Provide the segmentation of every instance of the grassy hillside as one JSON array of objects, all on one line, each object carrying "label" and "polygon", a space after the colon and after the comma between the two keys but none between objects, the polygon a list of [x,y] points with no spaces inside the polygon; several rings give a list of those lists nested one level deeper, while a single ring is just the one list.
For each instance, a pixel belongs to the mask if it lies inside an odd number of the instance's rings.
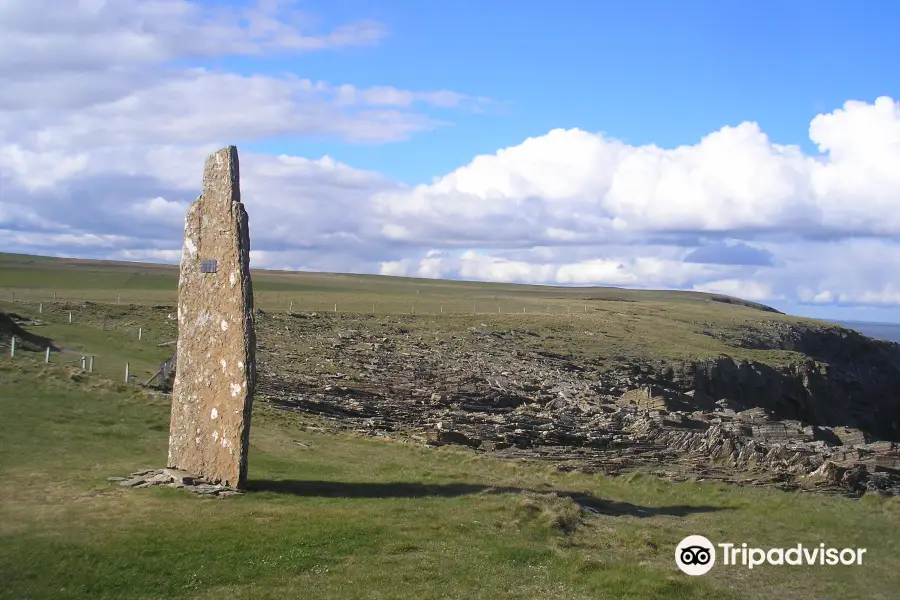
[{"label": "grassy hillside", "polygon": [[[252,274],[256,305],[268,310],[288,309],[293,305],[294,310],[333,310],[335,304],[343,312],[371,312],[374,303],[376,313],[440,313],[442,306],[445,313],[503,313],[558,313],[589,312],[599,301],[685,303],[706,306],[714,302],[739,302],[743,305],[761,307],[755,304],[717,295],[688,292],[628,290],[614,287],[571,287],[506,284],[363,275],[253,270]],[[0,253],[0,300],[49,300],[55,297],[59,300],[133,303],[138,304],[174,303],[177,294],[178,266],[166,265],[42,257]]]},{"label": "grassy hillside", "polygon": [[[459,446],[437,448],[339,431],[313,417],[283,412],[259,400],[254,409],[248,493],[227,499],[204,498],[173,489],[123,489],[106,479],[166,463],[169,399],[122,382],[125,361],[142,380],[170,353],[176,325],[169,316],[174,298],[175,269],[156,265],[109,264],[0,255],[0,285],[17,299],[3,298],[0,311],[43,323],[21,326],[62,349],[47,366],[39,349],[22,348],[15,359],[0,356],[0,598],[407,598],[862,598],[895,599],[900,577],[894,566],[900,546],[900,503],[871,494],[857,500],[688,481],[676,484],[637,474],[615,478],[561,471],[545,463],[496,459]],[[388,333],[401,326],[416,335],[482,326],[532,331],[541,347],[611,359],[621,354],[748,352],[775,360],[776,355],[731,346],[728,335],[765,322],[793,321],[789,316],[711,301],[704,295],[603,289],[562,289],[335,275],[259,272],[253,275],[264,309],[276,312],[261,327],[261,344],[289,349],[287,304],[363,304],[373,300],[387,312],[425,295],[435,312],[392,316],[362,310],[353,319],[372,319]],[[864,565],[852,567],[718,567],[705,577],[689,578],[674,567],[674,546],[688,534],[763,547],[822,544],[868,548]],[[502,306],[473,315],[465,307],[473,300]],[[96,373],[82,372],[80,355],[96,356]],[[314,348],[292,348],[312,360]]]},{"label": "grassy hillside", "polygon": [[[430,448],[326,431],[318,422],[276,411],[260,403],[255,409],[249,492],[238,498],[209,499],[170,489],[123,490],[105,478],[165,463],[168,400],[107,379],[59,366],[4,360],[0,369],[0,582],[0,598],[295,598],[547,598],[894,598],[899,579],[894,567],[900,530],[900,506],[896,501],[867,496],[859,501],[699,483],[673,484],[638,475],[615,479],[559,472],[545,465],[489,459],[458,448]],[[762,567],[752,571],[722,567],[699,579],[682,575],[673,564],[674,546],[690,533],[764,546],[824,543],[869,548],[865,565],[857,567]]]},{"label": "grassy hillside", "polygon": [[[691,292],[632,290],[608,287],[562,287],[483,283],[360,275],[270,271],[253,271],[255,306],[268,312],[311,311],[359,315],[408,315],[414,327],[436,327],[452,331],[482,325],[541,331],[544,351],[581,354],[594,363],[657,357],[692,359],[725,354],[780,365],[796,357],[791,352],[750,350],[740,342],[745,332],[767,324],[814,322],[772,312],[756,304],[722,296]],[[68,312],[73,311],[74,324],[97,326],[108,320],[108,326],[144,329],[156,342],[174,338],[174,323],[165,316],[173,309],[177,296],[177,266],[110,262],[0,254],[0,310],[25,312],[55,325],[68,326]],[[77,349],[93,353],[94,333],[76,328],[69,333],[81,332],[86,338],[76,336]],[[158,306],[150,311],[134,307]],[[42,302],[44,313],[37,313]]]}]

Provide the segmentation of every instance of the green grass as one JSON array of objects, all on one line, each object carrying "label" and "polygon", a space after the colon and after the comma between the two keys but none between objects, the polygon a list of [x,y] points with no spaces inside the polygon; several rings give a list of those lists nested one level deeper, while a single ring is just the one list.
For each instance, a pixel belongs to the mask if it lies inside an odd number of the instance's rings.
[{"label": "green grass", "polygon": [[[495,459],[464,448],[436,448],[366,436],[332,432],[321,422],[258,402],[254,407],[249,490],[244,496],[218,500],[169,489],[124,490],[105,478],[166,463],[169,399],[121,382],[125,361],[144,380],[173,349],[157,345],[175,339],[173,311],[177,270],[164,266],[0,255],[0,310],[42,320],[46,325],[27,328],[65,349],[46,366],[40,353],[21,350],[15,359],[0,357],[0,598],[311,598],[765,598],[896,598],[900,579],[895,567],[900,547],[900,501],[867,495],[861,501],[695,482],[672,484],[640,473],[614,478],[558,471],[549,464]],[[290,350],[295,359],[315,349],[290,347],[290,335],[305,322],[286,314],[292,301],[296,310],[341,310],[331,316],[339,327],[364,325],[394,336],[399,327],[424,340],[481,326],[534,332],[525,342],[531,349],[555,352],[598,366],[632,358],[733,356],[773,363],[793,360],[793,353],[735,348],[728,339],[764,322],[798,320],[748,307],[711,302],[709,295],[605,288],[552,288],[308,273],[254,272],[256,303],[270,314],[260,321],[260,342]],[[765,547],[825,544],[869,549],[861,567],[762,567],[752,570],[719,566],[702,578],[685,577],[674,565],[674,545],[688,534]],[[60,362],[95,355],[95,374]]]},{"label": "green grass", "polygon": [[[719,308],[711,300],[722,296],[693,292],[676,292],[660,290],[631,290],[609,287],[564,287],[454,281],[366,275],[252,270],[256,304],[262,308],[286,310],[294,303],[295,310],[333,310],[335,304],[343,312],[371,312],[373,303],[377,314],[414,312],[440,314],[442,305],[446,313],[465,313],[494,314],[498,309],[505,314],[534,313],[569,314],[595,311],[600,303],[662,302],[692,303],[700,307]],[[179,267],[166,265],[42,257],[0,253],[0,297],[4,300],[51,300],[55,294],[59,301],[85,301],[109,302],[118,299],[127,304],[175,303]]]},{"label": "green grass", "polygon": [[[361,436],[325,433],[315,420],[280,412],[260,402],[255,406],[248,494],[219,501],[169,489],[124,490],[105,478],[165,463],[169,406],[166,398],[81,370],[24,358],[0,363],[0,598],[378,598],[869,598],[895,598],[900,579],[895,569],[900,533],[900,505],[894,500],[866,496],[860,501],[691,482],[676,485],[638,474],[613,479],[558,471],[544,464],[494,459],[459,448],[431,448]],[[818,543],[869,548],[862,567],[718,568],[703,578],[684,577],[673,565],[674,547],[683,536],[693,533],[766,547]],[[137,360],[132,346],[124,345],[122,357]],[[570,496],[598,512],[583,510]]]},{"label": "green grass", "polygon": [[[174,351],[174,346],[159,346],[177,338],[177,323],[167,318],[175,308],[151,309],[145,307],[114,305],[84,305],[73,303],[45,303],[42,311],[36,302],[0,302],[0,311],[16,314],[26,318],[39,320],[44,325],[30,328],[33,333],[56,341],[62,352],[52,352],[51,362],[55,364],[69,364],[80,367],[82,357],[94,357],[94,371],[116,380],[124,380],[125,365],[129,362],[130,374],[142,382],[155,373],[160,363],[170,357]],[[30,360],[44,360],[43,352],[30,352],[20,348],[17,354]],[[74,318],[69,323],[69,312]]]},{"label": "green grass", "polygon": [[[309,311],[326,312],[338,318],[342,315],[406,316],[411,326],[458,330],[483,323],[492,327],[540,331],[540,349],[602,365],[658,358],[690,361],[723,355],[775,365],[789,363],[802,357],[792,352],[746,349],[736,343],[746,331],[770,323],[810,323],[814,321],[711,300],[715,296],[690,292],[627,290],[616,288],[572,288],[464,282],[357,275],[253,271],[255,306],[272,313]],[[67,312],[72,309],[76,324],[102,319],[104,312],[125,311],[118,322],[130,319],[130,336],[142,325],[146,331],[171,331],[164,312],[145,309],[158,305],[171,312],[177,297],[177,267],[134,263],[113,263],[0,254],[0,309],[37,316],[38,305],[43,304],[47,321],[66,324]],[[95,339],[82,339],[76,351],[94,352]],[[152,369],[141,356],[139,369]],[[99,303],[99,307],[82,306],[85,301]],[[154,354],[147,361],[165,358]]]},{"label": "green grass", "polygon": [[[363,326],[390,336],[399,324],[415,336],[426,341],[437,331],[459,335],[474,327],[533,332],[518,344],[523,348],[566,356],[581,363],[602,369],[655,359],[696,360],[724,355],[773,365],[790,363],[804,357],[794,352],[740,348],[727,342],[728,332],[739,338],[741,328],[754,326],[763,321],[790,321],[790,317],[762,312],[746,307],[688,302],[607,302],[588,314],[468,314],[462,313],[395,315],[326,312],[326,316],[347,327]],[[171,355],[174,347],[159,345],[177,337],[174,306],[62,302],[45,301],[41,313],[39,301],[0,301],[0,310],[43,321],[45,326],[34,328],[36,334],[65,341],[65,353],[54,360],[79,360],[82,355],[96,356],[96,369],[107,375],[118,377],[123,373],[126,354],[131,354],[131,373],[145,379],[154,373],[159,363]],[[263,344],[271,333],[294,328],[298,320],[282,311],[268,314],[259,326]],[[316,352],[315,348],[295,347],[299,354]],[[720,337],[707,335],[713,329]],[[141,327],[143,340],[137,339]],[[67,320],[71,311],[73,322]]]}]

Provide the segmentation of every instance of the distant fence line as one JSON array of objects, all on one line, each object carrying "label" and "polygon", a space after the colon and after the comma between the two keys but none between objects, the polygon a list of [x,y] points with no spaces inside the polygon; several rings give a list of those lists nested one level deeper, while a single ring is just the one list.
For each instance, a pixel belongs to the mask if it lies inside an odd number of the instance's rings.
[{"label": "distant fence line", "polygon": [[[44,364],[50,364],[65,365],[80,364],[83,371],[94,372],[97,355],[86,353],[82,355],[55,351],[53,345],[49,341],[42,351]],[[0,346],[8,346],[10,359],[14,359],[25,350],[24,344],[19,344],[26,341],[11,333],[8,344],[0,342]],[[66,302],[57,299],[57,303],[66,305],[62,312],[63,321],[69,324],[77,324],[77,309],[70,309]],[[124,362],[124,382],[130,382],[137,378],[132,372],[130,362]],[[138,341],[144,341],[145,325],[135,325],[133,334]],[[45,301],[37,301],[38,314],[45,315]],[[170,346],[176,342],[174,340],[156,344],[159,347]],[[102,326],[103,330],[107,330],[107,316],[104,314]],[[148,385],[159,375],[159,371],[143,384]],[[43,345],[31,339],[26,344],[32,346],[38,346]],[[53,359],[54,356],[74,356],[66,360]],[[20,302],[28,302],[24,300]],[[34,324],[38,324],[35,320]]]},{"label": "distant fence line", "polygon": [[[88,372],[94,372],[95,360],[95,356],[86,354],[71,360],[59,360],[51,361],[52,351],[52,347],[48,346],[44,350],[44,364],[52,364],[63,365],[74,364],[81,364],[81,370]],[[17,343],[17,336],[12,335],[10,339],[9,350],[10,359],[16,359],[17,353],[21,354],[21,350]],[[130,382],[133,378],[130,372],[130,363],[126,362],[124,380],[126,382]]]},{"label": "distant fence line", "polygon": [[[364,299],[349,298],[339,294],[330,295],[326,294],[305,295],[278,293],[254,293],[255,307],[271,312],[322,312],[357,314],[461,315],[468,314],[481,315],[500,314],[504,315],[527,314],[586,314],[597,310],[597,300],[567,299],[544,299],[485,297],[460,297],[440,298],[412,296],[408,297],[393,296]],[[97,293],[69,294],[64,297],[56,293],[51,302],[55,305],[70,305],[86,302],[101,304],[160,305],[170,306],[174,309],[178,299],[171,293],[154,297],[152,291],[133,297],[118,294],[113,297]],[[38,312],[43,314],[53,292],[49,294],[44,290],[18,290],[14,292],[0,292],[0,298],[13,302],[38,303]]]},{"label": "distant fence line", "polygon": [[[379,303],[341,297],[337,303],[328,294],[306,295],[282,293],[256,293],[256,307],[266,311],[296,313],[309,312],[360,315],[365,314],[395,315],[399,314],[418,315],[551,315],[589,313],[595,310],[586,302],[579,303],[574,299],[559,303],[549,302],[545,299],[536,300],[489,297],[418,300],[397,296],[381,298]],[[125,303],[136,305],[150,305],[170,302],[174,313],[176,298],[146,298],[145,290],[141,290],[141,297],[138,302],[118,292],[113,296],[87,293],[74,296],[68,292],[64,298],[58,291],[42,289],[20,288],[13,290],[0,288],[0,299],[36,307],[39,315],[54,313],[70,324],[77,324],[77,304],[87,302],[105,305]],[[83,371],[93,372],[96,359],[95,355],[86,354],[67,360],[51,360],[55,353],[49,345],[43,350],[44,362],[63,365],[80,364]],[[17,336],[10,337],[9,354],[12,359],[25,348],[17,348]],[[124,381],[129,382],[135,378],[127,361],[124,367]],[[136,338],[142,341],[144,337],[144,326],[138,325],[135,329]],[[144,385],[151,383],[161,372],[157,371]],[[103,315],[103,330],[107,329],[107,315]],[[170,345],[175,342],[163,342],[160,347]]]}]

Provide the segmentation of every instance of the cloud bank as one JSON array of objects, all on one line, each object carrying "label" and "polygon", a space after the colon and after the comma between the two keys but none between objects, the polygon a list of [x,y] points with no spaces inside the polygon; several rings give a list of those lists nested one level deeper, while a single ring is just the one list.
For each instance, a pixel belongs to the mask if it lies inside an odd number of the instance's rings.
[{"label": "cloud bank", "polygon": [[[555,129],[480,157],[426,185],[412,186],[323,157],[310,158],[241,152],[243,198],[250,215],[254,266],[537,283],[695,289],[772,302],[900,306],[900,287],[889,275],[900,258],[900,102],[883,97],[864,101],[853,100],[810,121],[809,136],[820,152],[808,156],[797,146],[775,144],[755,122],[727,125],[681,147],[632,146],[597,132]],[[179,258],[184,211],[199,191],[202,162],[208,153],[225,144],[311,136],[361,143],[399,142],[452,122],[454,112],[478,110],[491,101],[448,90],[416,90],[311,80],[294,73],[246,73],[224,68],[226,58],[288,56],[378,44],[390,33],[382,24],[364,21],[319,31],[312,18],[280,2],[264,2],[208,18],[198,3],[183,1],[0,1],[0,42],[8,51],[0,55],[0,132],[0,246],[11,251],[104,258],[174,262]]]}]

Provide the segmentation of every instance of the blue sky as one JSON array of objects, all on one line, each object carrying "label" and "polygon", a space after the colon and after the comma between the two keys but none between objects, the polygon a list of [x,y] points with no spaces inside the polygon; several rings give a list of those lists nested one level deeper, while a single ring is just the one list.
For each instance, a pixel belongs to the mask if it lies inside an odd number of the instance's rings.
[{"label": "blue sky", "polygon": [[825,318],[900,321],[900,283],[894,275],[900,255],[900,4],[893,2],[477,2],[465,0],[448,3],[255,0],[32,0],[0,0],[0,79],[0,246],[27,253],[177,263],[184,212],[199,190],[202,163],[209,151],[235,143],[241,152],[242,192],[251,220],[253,266],[549,284],[685,289],[729,294],[770,304],[791,313]]},{"label": "blue sky", "polygon": [[848,99],[872,99],[884,95],[900,97],[900,3],[880,1],[857,4],[830,1],[692,2],[530,2],[461,0],[427,7],[418,2],[384,1],[370,4],[350,1],[303,4],[333,24],[359,17],[386,22],[392,34],[378,48],[355,49],[282,60],[223,59],[221,64],[247,72],[292,71],[309,78],[377,86],[388,80],[397,87],[415,89],[447,89],[496,100],[499,105],[483,114],[452,116],[452,125],[400,144],[361,146],[305,140],[260,143],[260,150],[315,156],[328,154],[356,167],[374,169],[409,183],[424,183],[468,162],[474,155],[491,152],[559,127],[601,131],[635,145],[655,143],[666,148],[692,143],[724,125],[756,120],[775,142],[802,145],[809,153],[817,150],[807,136],[810,118],[839,107]]}]

